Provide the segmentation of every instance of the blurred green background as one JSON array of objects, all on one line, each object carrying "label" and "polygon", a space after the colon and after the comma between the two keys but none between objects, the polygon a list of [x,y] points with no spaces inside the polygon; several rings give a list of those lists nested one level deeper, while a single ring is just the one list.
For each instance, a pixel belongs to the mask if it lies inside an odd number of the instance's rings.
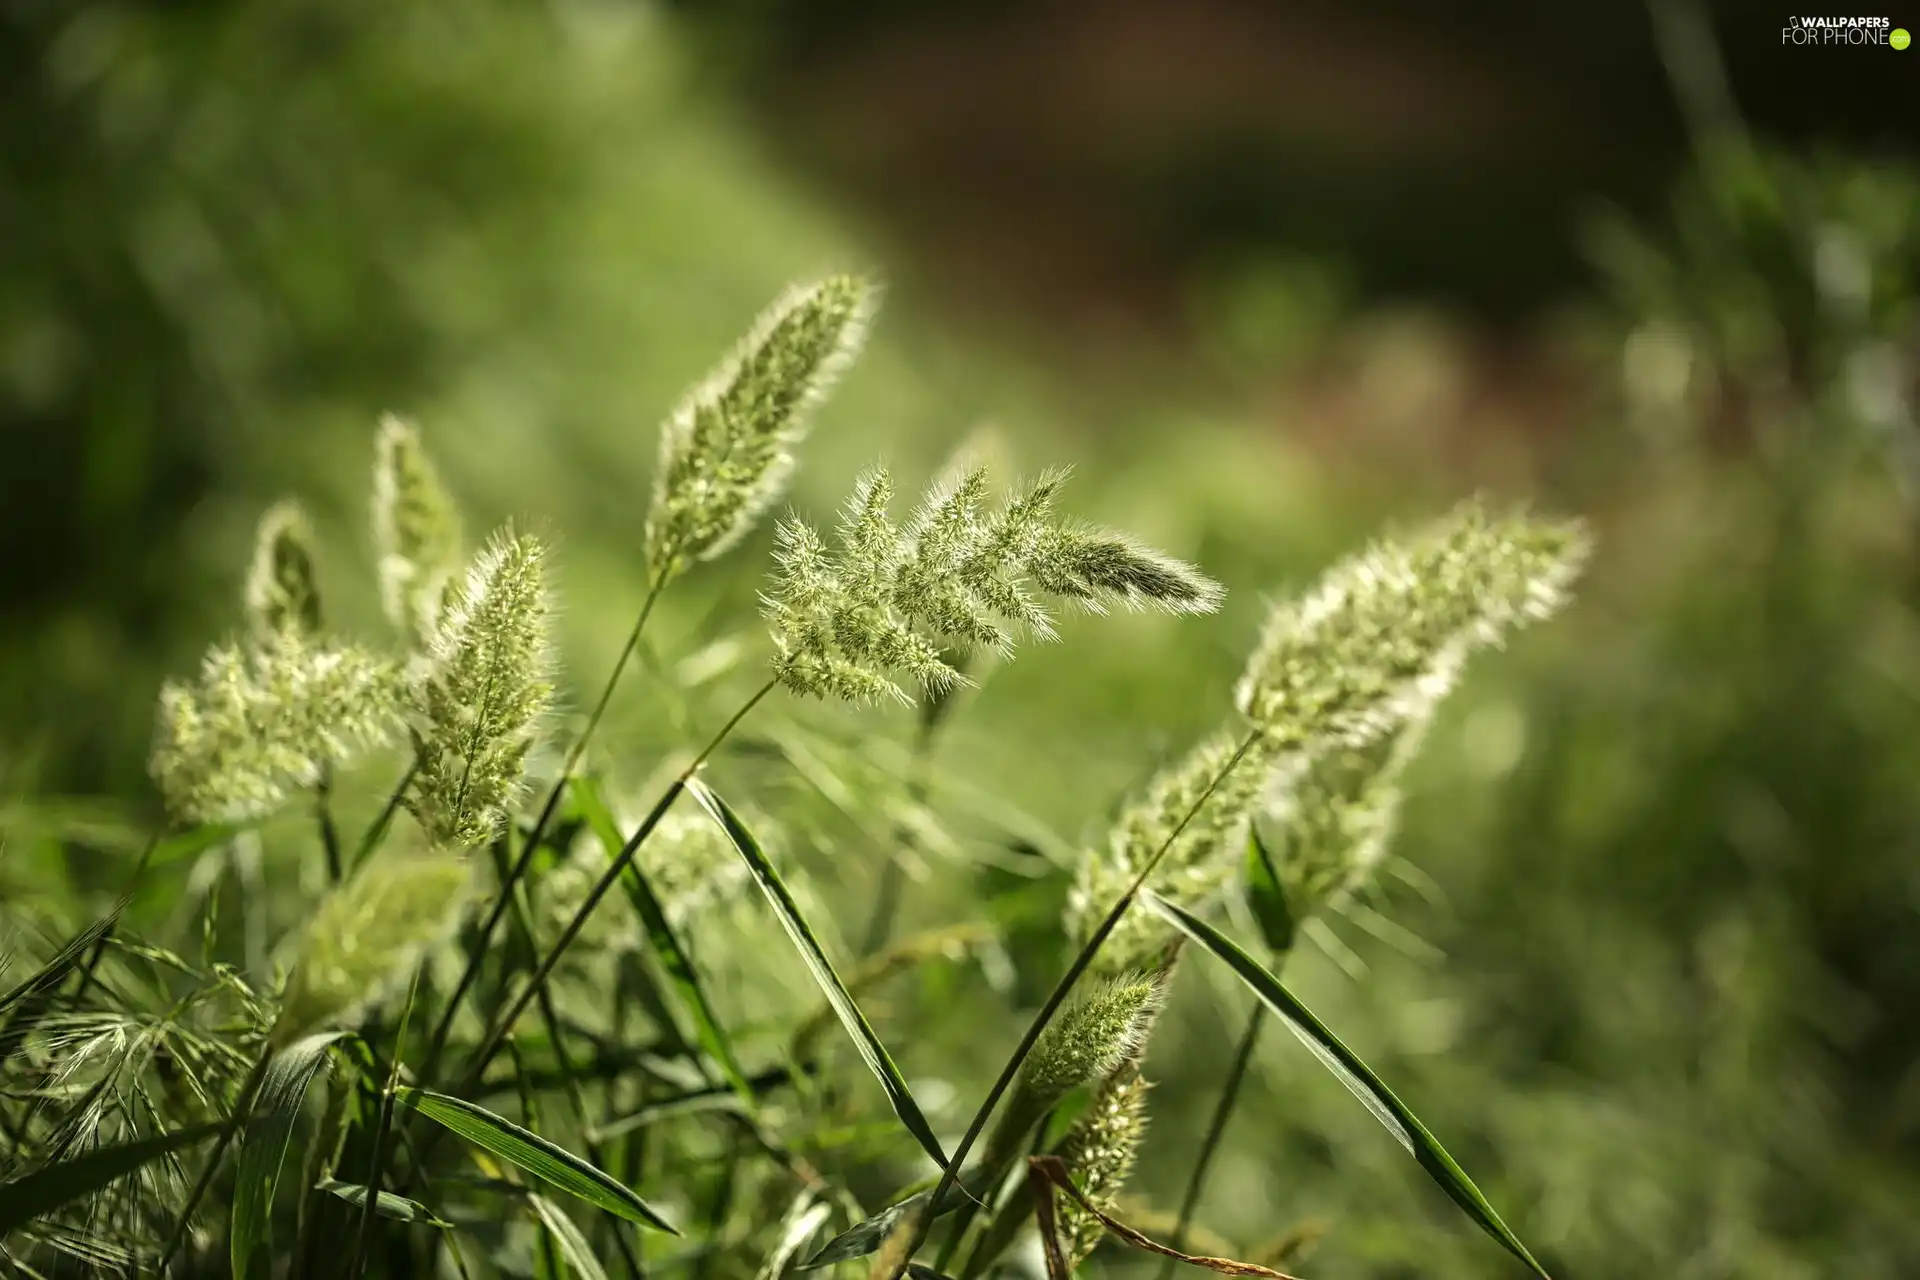
[{"label": "blurred green background", "polygon": [[[642,592],[638,554],[658,418],[786,280],[847,266],[880,271],[891,287],[874,345],[819,420],[792,501],[821,515],[870,459],[918,479],[984,422],[1023,468],[1076,463],[1069,506],[1198,560],[1233,592],[1220,618],[1085,623],[991,676],[941,748],[942,769],[1067,845],[1095,838],[1122,791],[1216,718],[1265,604],[1386,523],[1426,517],[1476,489],[1590,517],[1600,554],[1575,610],[1475,672],[1428,746],[1377,916],[1357,914],[1291,971],[1306,993],[1446,1139],[1558,1275],[1788,1278],[1920,1275],[1920,561],[1914,401],[1920,392],[1920,183],[1914,167],[1915,53],[1776,48],[1782,19],[1728,4],[1720,10],[1148,0],[888,4],[835,0],[63,4],[24,0],[0,8],[0,707],[0,890],[20,899],[113,870],[39,856],[85,827],[136,826],[156,811],[141,772],[155,688],[238,622],[235,596],[258,511],[291,491],[316,514],[334,616],[372,624],[365,486],[377,413],[417,416],[477,528],[520,518],[559,536],[571,702],[592,696]],[[1316,1278],[1500,1275],[1501,1262],[1307,1055],[1271,1039],[1201,1220],[1244,1248],[1303,1222],[1328,1230],[1303,1269]],[[1173,1207],[1241,1016],[1240,996],[1190,971],[1148,1066],[1160,1084],[1138,1202]],[[886,1031],[912,1073],[952,1080],[954,1125],[1018,1031],[1003,999],[934,975],[892,999]],[[751,627],[764,540],[677,588],[654,645],[668,663]],[[711,707],[632,689],[600,753],[634,787]],[[1000,875],[954,803],[955,852],[909,892],[910,921],[950,924]],[[800,715],[828,738],[906,741],[905,716]],[[811,849],[821,875],[857,877],[875,850]],[[1043,981],[1057,942],[1025,942]],[[936,995],[967,1016],[915,1020]]]}]

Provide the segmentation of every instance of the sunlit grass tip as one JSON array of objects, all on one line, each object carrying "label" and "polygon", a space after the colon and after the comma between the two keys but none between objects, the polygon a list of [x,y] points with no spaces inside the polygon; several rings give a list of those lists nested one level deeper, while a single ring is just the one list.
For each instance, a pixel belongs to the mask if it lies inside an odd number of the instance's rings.
[{"label": "sunlit grass tip", "polygon": [[1516,513],[1496,513],[1475,500],[1407,539],[1382,541],[1331,569],[1305,598],[1276,605],[1236,690],[1236,705],[1260,730],[1288,750],[1318,751],[1337,743],[1360,747],[1420,715],[1451,687],[1472,650],[1496,645],[1510,632],[1559,611],[1586,559],[1589,545],[1583,525]]},{"label": "sunlit grass tip", "polygon": [[1102,1080],[1141,1053],[1165,996],[1164,975],[1136,972],[1120,975],[1097,984],[1067,1007],[1036,1043],[1022,1070],[1022,1086],[1031,1096],[1043,1100],[1056,1099],[1080,1085]]},{"label": "sunlit grass tip", "polygon": [[956,650],[1009,654],[1021,635],[1050,640],[1056,629],[1035,591],[1097,608],[1116,603],[1188,613],[1213,608],[1221,589],[1195,570],[1119,535],[1059,524],[1051,516],[1065,472],[1049,472],[993,510],[983,510],[989,492],[986,472],[977,468],[941,477],[903,528],[888,514],[894,488],[887,471],[875,468],[861,477],[844,507],[834,546],[799,518],[782,521],[777,531],[775,579],[762,597],[776,646],[774,675],[793,692],[862,701],[880,698],[913,699],[894,677],[937,693],[962,679],[946,656]]},{"label": "sunlit grass tip", "polygon": [[673,577],[690,564],[719,556],[738,542],[782,492],[795,465],[794,451],[807,432],[810,413],[860,350],[880,293],[871,281],[853,275],[838,275],[790,288],[761,314],[740,344],[676,406],[661,428],[660,449],[645,534],[649,572],[656,583]]}]

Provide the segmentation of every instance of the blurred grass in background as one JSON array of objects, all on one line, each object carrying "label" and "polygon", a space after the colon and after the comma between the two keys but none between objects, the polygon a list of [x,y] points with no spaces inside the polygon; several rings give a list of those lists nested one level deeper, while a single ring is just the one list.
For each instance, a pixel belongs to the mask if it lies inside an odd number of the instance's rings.
[{"label": "blurred grass in background", "polygon": [[[883,457],[911,483],[986,420],[1024,471],[1079,457],[1074,507],[1197,560],[1233,590],[1224,615],[1201,626],[1131,618],[1069,660],[1040,648],[992,675],[941,748],[947,767],[1063,842],[1096,832],[1121,791],[1217,715],[1266,593],[1293,589],[1384,519],[1420,517],[1479,487],[1592,517],[1601,554],[1579,607],[1463,691],[1416,771],[1389,923],[1359,912],[1296,971],[1305,994],[1410,1099],[1569,1276],[1908,1276],[1920,1265],[1920,752],[1914,439],[1920,191],[1905,162],[1798,158],[1721,138],[1676,180],[1677,156],[1633,147],[1635,132],[1672,126],[1656,66],[1593,54],[1592,87],[1640,85],[1608,153],[1604,114],[1572,90],[1575,147],[1548,176],[1475,168],[1528,100],[1525,87],[1473,75],[1516,31],[1465,7],[1498,39],[1435,71],[1490,114],[1459,116],[1453,205],[1423,204],[1448,167],[1396,167],[1420,136],[1288,146],[1183,148],[1179,111],[1117,110],[1106,162],[1015,92],[970,143],[914,124],[935,88],[985,112],[1014,74],[954,9],[917,38],[856,5],[691,7],[671,15],[615,2],[456,6],[345,0],[329,5],[11,5],[0,19],[0,497],[1,892],[18,902],[119,879],[69,837],[135,829],[152,811],[141,770],[155,688],[239,618],[234,602],[252,520],[281,492],[298,492],[318,517],[330,607],[352,624],[373,618],[364,494],[376,414],[415,415],[476,522],[530,517],[558,535],[573,704],[610,665],[641,592],[640,531],[658,417],[781,282],[837,266],[879,266],[897,282],[871,352],[822,417],[792,501],[821,514],[862,463]],[[1246,1247],[1303,1223],[1326,1227],[1310,1276],[1483,1275],[1489,1255],[1304,1054],[1270,1044],[1201,1220]],[[1241,1012],[1223,986],[1210,1014],[1185,1001],[1154,1052],[1156,1127],[1136,1190],[1143,1204],[1174,1206]],[[969,1087],[1013,1038],[1002,1000],[932,968],[889,1002],[908,1071]],[[652,643],[662,662],[753,652],[757,554],[689,579]],[[769,768],[765,799],[788,795],[815,874],[866,884],[885,822],[829,812]],[[636,689],[621,699],[597,755],[635,786],[707,708]],[[912,922],[950,923],[976,878],[1002,892],[1023,856],[981,846],[953,804],[954,852],[909,891]],[[855,762],[911,734],[903,717],[802,714],[800,722]],[[1007,938],[1044,971],[1063,882],[1036,880],[1033,926]],[[1254,31],[1298,61],[1299,27],[1220,6],[1217,32]],[[924,91],[893,99],[820,49]],[[1584,219],[1577,195],[1616,196],[1638,216]],[[1376,53],[1421,46],[1386,6]],[[1865,145],[1860,107],[1838,107],[1833,136]],[[1236,182],[1235,214],[1184,216]],[[1071,49],[1075,6],[1050,6],[1057,46]],[[1857,68],[1858,101],[1896,100]],[[1376,85],[1414,74],[1390,58]]]}]

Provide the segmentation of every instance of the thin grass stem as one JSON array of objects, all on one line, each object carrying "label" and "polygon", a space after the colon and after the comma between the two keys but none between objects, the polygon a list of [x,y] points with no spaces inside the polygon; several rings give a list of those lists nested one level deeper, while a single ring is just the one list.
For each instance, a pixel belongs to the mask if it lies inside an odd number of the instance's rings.
[{"label": "thin grass stem", "polygon": [[407,1034],[417,997],[422,972],[425,966],[424,961],[416,968],[394,1043],[394,1052],[373,1137],[365,1200],[363,1204],[352,1262],[347,1275],[357,1280],[363,1273],[374,1230],[375,1210],[380,1191],[386,1157],[387,1138],[392,1126],[393,1110]]},{"label": "thin grass stem", "polygon": [[[1185,1251],[1187,1234],[1201,1199],[1207,1177],[1233,1113],[1263,1026],[1266,1011],[1264,1005],[1256,1004],[1250,1013],[1227,1078],[1217,1102],[1183,1195],[1170,1244],[1173,1249]],[[1171,1280],[1176,1259],[1169,1257],[1163,1260],[1156,1280]]]},{"label": "thin grass stem", "polygon": [[740,707],[676,777],[587,896],[507,1012],[494,1023],[473,1056],[461,1087],[463,1091],[476,1083],[526,1008],[531,1004],[599,904],[616,883],[694,775],[743,720],[779,683],[770,678]]}]

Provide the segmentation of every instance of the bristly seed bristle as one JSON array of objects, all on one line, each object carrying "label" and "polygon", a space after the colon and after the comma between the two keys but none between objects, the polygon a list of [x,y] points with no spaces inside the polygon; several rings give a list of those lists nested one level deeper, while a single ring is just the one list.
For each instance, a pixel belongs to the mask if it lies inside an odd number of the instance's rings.
[{"label": "bristly seed bristle", "polygon": [[1164,975],[1135,972],[1102,981],[1065,1009],[1036,1043],[1022,1070],[1022,1090],[1046,1106],[1077,1086],[1103,1079],[1139,1054],[1158,1014],[1164,995]]}]

